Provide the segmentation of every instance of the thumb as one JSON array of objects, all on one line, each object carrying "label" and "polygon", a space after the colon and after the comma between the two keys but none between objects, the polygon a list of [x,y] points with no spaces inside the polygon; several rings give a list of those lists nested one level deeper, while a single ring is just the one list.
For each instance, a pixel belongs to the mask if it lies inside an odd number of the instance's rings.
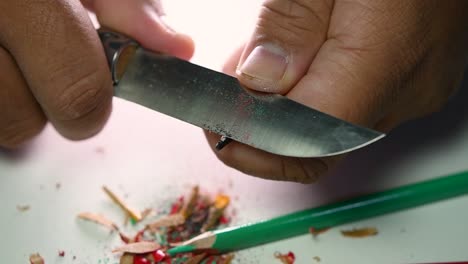
[{"label": "thumb", "polygon": [[274,0],[266,0],[262,7],[255,30],[242,55],[236,72],[240,81],[249,88],[260,91],[274,93],[286,94],[306,72],[318,50],[326,38],[328,23],[331,12],[332,4],[330,0],[306,1]]},{"label": "thumb", "polygon": [[156,0],[82,0],[83,4],[95,12],[100,24],[109,28],[115,29],[122,33],[132,37],[146,48],[156,51],[176,56],[184,59],[188,59],[194,54],[194,44],[191,38],[186,35],[176,32],[169,27],[162,19],[163,13],[160,1]]},{"label": "thumb", "polygon": [[306,74],[287,95],[291,99],[341,119],[346,120],[352,123],[368,127],[375,127],[376,123],[385,116],[398,95],[391,87],[399,87],[392,79],[396,78],[393,74],[396,63],[392,60],[383,59],[378,52],[368,52],[352,46],[343,46],[343,40],[329,39],[323,45]]}]

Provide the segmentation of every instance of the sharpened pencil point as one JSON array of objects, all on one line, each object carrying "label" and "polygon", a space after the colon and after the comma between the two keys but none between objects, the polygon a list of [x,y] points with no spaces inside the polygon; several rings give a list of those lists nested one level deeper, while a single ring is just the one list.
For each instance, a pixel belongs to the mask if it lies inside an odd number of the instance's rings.
[{"label": "sharpened pencil point", "polygon": [[174,256],[181,253],[185,253],[190,252],[195,250],[195,247],[192,245],[179,245],[181,246],[177,246],[168,250],[167,252],[170,256]]}]

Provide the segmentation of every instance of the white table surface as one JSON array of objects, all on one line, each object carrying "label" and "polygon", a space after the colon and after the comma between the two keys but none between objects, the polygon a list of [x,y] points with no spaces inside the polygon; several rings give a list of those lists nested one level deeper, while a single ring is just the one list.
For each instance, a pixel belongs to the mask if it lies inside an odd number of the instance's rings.
[{"label": "white table surface", "polygon": [[[1,263],[28,263],[29,253],[40,252],[48,263],[116,263],[108,249],[119,243],[118,239],[99,228],[76,220],[76,213],[83,211],[100,212],[120,222],[123,215],[99,188],[104,184],[128,196],[128,202],[141,208],[165,206],[168,200],[186,192],[191,185],[198,184],[204,189],[212,192],[225,191],[233,197],[232,206],[237,212],[233,223],[243,223],[271,217],[362,193],[380,190],[468,169],[468,84],[460,92],[442,112],[399,128],[383,140],[352,155],[334,172],[317,184],[308,186],[298,184],[267,181],[250,177],[226,167],[216,159],[206,143],[203,134],[198,128],[120,100],[116,99],[112,116],[104,131],[94,138],[83,142],[70,142],[60,137],[50,126],[33,142],[23,150],[13,153],[0,152],[0,249]],[[463,197],[335,228],[314,240],[309,234],[237,253],[236,263],[280,263],[272,258],[275,251],[294,251],[298,263],[314,263],[313,256],[319,256],[323,263],[405,263],[468,260],[468,197]],[[192,35],[197,42],[197,53],[192,61],[210,68],[219,69],[229,52],[247,38],[252,28],[260,1],[242,0],[204,0],[194,1],[172,0],[164,3],[171,22],[178,28]],[[340,228],[366,227],[375,226],[379,231],[378,236],[362,239],[343,238],[339,233]],[[31,205],[28,212],[17,212],[16,205]],[[57,250],[66,250],[65,258],[58,258]],[[186,144],[182,145],[180,138],[185,138]],[[61,183],[61,189],[56,189],[56,183]]]}]

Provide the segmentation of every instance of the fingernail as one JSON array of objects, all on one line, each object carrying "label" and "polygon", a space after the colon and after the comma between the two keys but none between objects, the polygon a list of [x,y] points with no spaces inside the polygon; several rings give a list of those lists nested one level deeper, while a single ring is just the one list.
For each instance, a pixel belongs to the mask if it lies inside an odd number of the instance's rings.
[{"label": "fingernail", "polygon": [[242,78],[247,80],[247,85],[253,86],[249,88],[267,92],[276,92],[280,87],[280,81],[283,79],[287,69],[288,63],[288,56],[284,49],[274,44],[268,43],[264,43],[254,48],[242,65],[238,68],[237,73]]}]

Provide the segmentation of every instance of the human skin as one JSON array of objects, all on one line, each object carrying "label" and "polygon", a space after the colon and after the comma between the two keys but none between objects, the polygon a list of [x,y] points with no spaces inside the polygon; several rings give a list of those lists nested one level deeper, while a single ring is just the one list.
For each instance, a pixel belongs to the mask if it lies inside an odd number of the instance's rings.
[{"label": "human skin", "polygon": [[73,140],[85,139],[94,135],[102,129],[110,113],[113,93],[111,80],[102,45],[85,7],[95,12],[100,24],[128,35],[140,42],[146,48],[164,52],[187,60],[192,56],[194,48],[193,42],[188,36],[175,32],[166,25],[161,18],[162,12],[159,2],[151,0],[68,0],[47,1],[39,0],[1,0],[0,5],[1,14],[0,22],[0,147],[12,149],[18,147],[39,133],[48,121],[64,136]]},{"label": "human skin", "polygon": [[[248,88],[264,92],[282,94],[305,105],[353,123],[387,132],[406,121],[427,115],[440,109],[455,91],[461,80],[468,61],[468,1],[459,0],[276,0],[266,0],[263,5],[253,35],[246,45],[238,50],[226,64],[224,71],[235,76]],[[282,157],[235,142],[220,151],[214,151],[219,159],[229,166],[249,174],[268,179],[312,183],[335,166],[342,157],[325,158],[321,159]],[[212,147],[220,136],[206,132],[207,138]]]}]

